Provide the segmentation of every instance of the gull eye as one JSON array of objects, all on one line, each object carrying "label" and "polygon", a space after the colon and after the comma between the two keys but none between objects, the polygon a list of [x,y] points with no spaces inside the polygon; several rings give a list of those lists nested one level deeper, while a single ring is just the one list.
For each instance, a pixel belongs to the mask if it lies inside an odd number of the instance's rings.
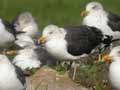
[{"label": "gull eye", "polygon": [[49,34],[53,34],[53,32],[49,32]]},{"label": "gull eye", "polygon": [[120,50],[118,52],[120,55]]},{"label": "gull eye", "polygon": [[92,9],[96,9],[98,7],[96,5],[92,7]]}]

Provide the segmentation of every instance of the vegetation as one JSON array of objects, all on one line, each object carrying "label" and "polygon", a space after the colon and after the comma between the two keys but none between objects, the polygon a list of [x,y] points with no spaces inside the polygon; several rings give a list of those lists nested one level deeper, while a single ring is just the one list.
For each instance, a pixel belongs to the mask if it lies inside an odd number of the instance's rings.
[{"label": "vegetation", "polygon": [[[56,24],[60,26],[73,25],[80,25],[81,20],[82,20],[80,16],[80,12],[84,9],[86,4],[91,1],[94,1],[92,0],[0,0],[0,16],[5,19],[10,20],[15,17],[18,13],[22,12],[27,11],[31,12],[35,18],[41,29],[45,26],[49,24]],[[101,2],[107,10],[112,11],[118,14],[120,14],[120,1],[118,0],[95,0]]]}]

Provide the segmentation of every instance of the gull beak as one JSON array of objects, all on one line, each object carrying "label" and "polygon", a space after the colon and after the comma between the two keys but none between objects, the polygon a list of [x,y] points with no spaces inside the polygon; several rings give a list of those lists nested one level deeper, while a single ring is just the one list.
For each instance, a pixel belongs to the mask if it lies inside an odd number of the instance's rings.
[{"label": "gull beak", "polygon": [[104,57],[103,55],[102,62],[106,62],[107,63],[111,61],[112,59],[112,57],[108,55],[105,55]]},{"label": "gull beak", "polygon": [[87,16],[89,12],[85,10],[81,12],[81,15],[82,17]]},{"label": "gull beak", "polygon": [[45,44],[46,39],[44,39],[46,38],[42,36],[38,39],[38,43],[42,45]]},{"label": "gull beak", "polygon": [[17,52],[16,50],[9,50],[11,51],[6,51],[6,55],[14,56],[18,53]]}]

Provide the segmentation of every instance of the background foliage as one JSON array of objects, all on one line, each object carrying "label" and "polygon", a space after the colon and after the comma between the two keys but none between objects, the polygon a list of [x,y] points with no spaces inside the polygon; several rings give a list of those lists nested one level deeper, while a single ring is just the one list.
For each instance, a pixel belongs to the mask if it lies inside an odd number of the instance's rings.
[{"label": "background foliage", "polygon": [[[47,25],[50,24],[56,24],[60,26],[71,25],[80,25],[81,20],[80,13],[85,7],[85,5],[89,2],[94,0],[0,0],[0,17],[8,20],[12,20],[18,13],[22,12],[27,11],[31,12],[39,25],[42,28]],[[101,2],[107,10],[112,11],[118,14],[120,14],[120,0],[95,0]]]}]

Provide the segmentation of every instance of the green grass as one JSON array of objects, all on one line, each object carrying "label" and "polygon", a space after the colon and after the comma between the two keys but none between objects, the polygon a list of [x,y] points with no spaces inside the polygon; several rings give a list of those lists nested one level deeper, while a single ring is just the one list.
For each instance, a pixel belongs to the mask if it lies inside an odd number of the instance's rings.
[{"label": "green grass", "polygon": [[78,83],[79,83],[88,88],[91,88],[91,90],[111,90],[111,89],[108,79],[108,70],[109,64],[107,63],[108,64],[102,63],[97,63],[99,64],[85,65],[83,67],[83,65],[80,67],[78,69],[75,82]]},{"label": "green grass", "polygon": [[[42,28],[47,25],[50,24],[55,24],[60,26],[73,25],[80,25],[82,19],[81,19],[80,15],[80,11],[82,11],[85,7],[85,5],[89,2],[93,0],[0,0],[0,17],[5,18],[3,19],[11,20],[13,18],[19,13],[24,11],[28,11],[32,13],[40,27]],[[118,14],[120,14],[120,0],[96,0],[100,2],[104,5],[104,6],[106,10],[112,11]]]}]

